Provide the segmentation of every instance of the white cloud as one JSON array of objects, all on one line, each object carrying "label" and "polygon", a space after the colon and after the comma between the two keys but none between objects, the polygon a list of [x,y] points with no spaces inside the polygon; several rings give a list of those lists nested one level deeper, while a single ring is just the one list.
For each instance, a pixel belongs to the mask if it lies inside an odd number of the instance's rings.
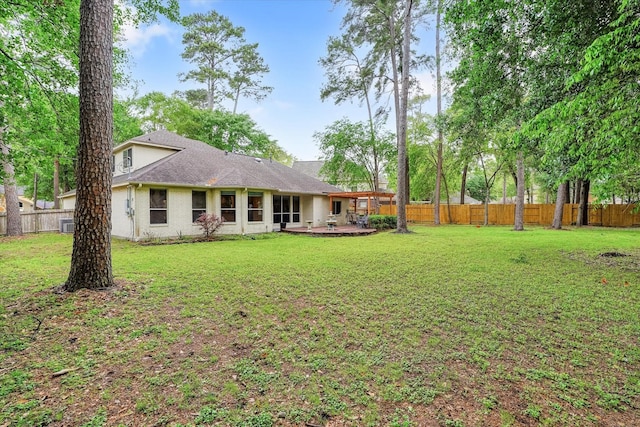
[{"label": "white cloud", "polygon": [[434,75],[430,72],[424,72],[416,75],[418,81],[420,86],[424,93],[432,96],[436,96],[436,80]]},{"label": "white cloud", "polygon": [[246,112],[249,116],[253,117],[255,116],[259,116],[266,112],[266,110],[264,107],[260,106],[257,106],[250,109]]},{"label": "white cloud", "polygon": [[274,104],[278,109],[283,110],[289,110],[295,107],[295,104],[283,101],[274,101]]},{"label": "white cloud", "polygon": [[170,43],[173,39],[173,30],[168,26],[164,24],[155,24],[141,28],[137,28],[128,24],[124,26],[121,37],[121,45],[131,53],[135,57],[139,57],[143,55],[147,48],[153,41],[155,38],[162,37],[166,38]]}]

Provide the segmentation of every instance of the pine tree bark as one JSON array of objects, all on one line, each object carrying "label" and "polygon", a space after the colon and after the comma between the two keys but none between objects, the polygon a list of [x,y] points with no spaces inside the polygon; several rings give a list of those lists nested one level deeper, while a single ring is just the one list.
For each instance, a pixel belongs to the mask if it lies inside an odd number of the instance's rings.
[{"label": "pine tree bark", "polygon": [[564,203],[570,203],[571,201],[571,194],[570,183],[567,181],[563,191],[565,192],[564,199]]},{"label": "pine tree bark", "polygon": [[10,149],[4,142],[2,138],[3,129],[0,127],[0,162],[3,168],[3,181],[5,192],[6,216],[6,236],[19,236],[23,234],[22,227],[22,221],[20,213],[19,201],[17,187],[15,180],[15,171],[9,157],[10,153]]},{"label": "pine tree bark", "polygon": [[111,257],[111,153],[113,137],[113,101],[112,78],[113,24],[113,0],[82,0],[80,7],[80,140],[78,149],[77,180],[74,239],[70,273],[65,285],[66,291],[74,291],[82,288],[97,289],[109,287],[113,284]]},{"label": "pine tree bark", "polygon": [[436,42],[435,46],[436,54],[436,74],[437,108],[437,115],[438,119],[437,124],[437,145],[436,176],[434,200],[434,221],[435,225],[440,225],[440,209],[441,189],[443,162],[443,135],[441,119],[442,111],[441,67],[440,42],[441,12],[443,1],[439,0],[437,4],[436,19]]},{"label": "pine tree bark", "polygon": [[515,211],[514,231],[524,231],[524,212],[525,190],[525,179],[524,156],[523,152],[519,151],[517,155],[517,180],[516,185],[517,189],[517,193]]},{"label": "pine tree bark", "polygon": [[[411,52],[410,48],[411,36],[411,11],[413,4],[412,0],[406,0],[405,10],[403,20],[403,26],[404,30],[402,40],[402,44],[401,83],[398,79],[396,53],[393,43],[390,48],[394,74],[394,88],[396,112],[396,122],[398,133],[397,139],[398,149],[398,164],[397,201],[397,226],[396,231],[399,233],[408,233],[406,210],[406,206],[408,202],[408,161],[406,141],[407,139],[407,119],[408,97],[408,89],[410,78],[410,58]],[[395,40],[395,22],[391,14],[389,24],[391,35],[391,40]]]},{"label": "pine tree bark", "polygon": [[576,224],[577,226],[581,226],[588,225],[589,214],[588,213],[588,199],[590,188],[590,180],[581,180],[579,204],[578,213]]},{"label": "pine tree bark", "polygon": [[465,205],[466,182],[467,178],[468,164],[465,164],[463,170],[461,181],[460,202],[461,205]]},{"label": "pine tree bark", "polygon": [[568,182],[564,181],[558,187],[553,221],[552,224],[552,228],[558,230],[562,228],[562,223],[563,211],[566,198],[567,194]]},{"label": "pine tree bark", "polygon": [[577,179],[576,181],[574,193],[574,203],[576,204],[580,204],[581,198],[582,189],[583,181],[582,179]]},{"label": "pine tree bark", "polygon": [[60,199],[59,201],[60,195],[60,163],[58,158],[55,158],[54,162],[53,189],[54,205],[54,209],[60,209]]}]

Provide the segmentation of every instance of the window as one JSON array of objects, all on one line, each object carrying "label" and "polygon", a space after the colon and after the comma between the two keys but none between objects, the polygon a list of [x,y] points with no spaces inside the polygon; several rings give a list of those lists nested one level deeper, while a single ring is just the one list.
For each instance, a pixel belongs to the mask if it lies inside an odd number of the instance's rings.
[{"label": "window", "polygon": [[284,222],[289,223],[291,218],[290,217],[290,197],[286,196],[282,196],[282,221],[280,222]]},{"label": "window", "polygon": [[292,222],[300,222],[300,197],[298,196],[293,196],[292,199]]},{"label": "window", "polygon": [[123,170],[127,170],[125,169],[130,168],[133,166],[132,147],[129,148],[123,151],[123,160],[122,164]]},{"label": "window", "polygon": [[167,190],[161,189],[150,189],[150,224],[167,224]]},{"label": "window", "polygon": [[342,202],[340,201],[333,201],[332,210],[333,214],[338,215],[341,213],[341,206]]},{"label": "window", "polygon": [[206,191],[192,191],[192,220],[195,224],[196,221],[201,215],[206,213]]},{"label": "window", "polygon": [[273,224],[277,224],[285,221],[282,221],[282,196],[277,195],[273,195]]},{"label": "window", "polygon": [[221,191],[221,215],[225,222],[236,222],[236,191]]},{"label": "window", "polygon": [[273,223],[281,223],[300,222],[300,196],[293,196],[273,195]]},{"label": "window", "polygon": [[259,192],[249,192],[248,201],[249,205],[248,210],[248,222],[258,222],[263,221],[263,193]]}]

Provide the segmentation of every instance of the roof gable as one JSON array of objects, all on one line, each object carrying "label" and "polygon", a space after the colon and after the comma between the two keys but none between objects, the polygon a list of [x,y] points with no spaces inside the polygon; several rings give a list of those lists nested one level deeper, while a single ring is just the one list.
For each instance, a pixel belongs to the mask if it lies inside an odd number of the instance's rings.
[{"label": "roof gable", "polygon": [[124,175],[114,177],[114,185],[130,182],[162,185],[221,188],[243,188],[266,189],[283,192],[314,194],[322,194],[337,191],[337,188],[272,160],[226,152],[199,141],[189,139],[167,131],[157,131],[132,139],[124,144],[153,144],[181,149],[148,165]]}]

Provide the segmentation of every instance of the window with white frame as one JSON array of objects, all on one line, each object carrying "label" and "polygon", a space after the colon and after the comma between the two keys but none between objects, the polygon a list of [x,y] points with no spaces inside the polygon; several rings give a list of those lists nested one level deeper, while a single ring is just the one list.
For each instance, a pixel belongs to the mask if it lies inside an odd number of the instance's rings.
[{"label": "window with white frame", "polygon": [[236,222],[236,191],[221,191],[221,199],[220,203],[221,207],[221,215],[225,222]]},{"label": "window with white frame", "polygon": [[123,170],[130,168],[133,166],[132,147],[129,148],[123,151],[123,159],[122,164]]},{"label": "window with white frame", "polygon": [[167,189],[150,189],[150,224],[167,224]]},{"label": "window with white frame", "polygon": [[249,192],[248,197],[248,222],[259,222],[263,221],[263,192]]},{"label": "window with white frame", "polygon": [[192,221],[195,223],[202,214],[206,214],[206,191],[192,191]]}]

